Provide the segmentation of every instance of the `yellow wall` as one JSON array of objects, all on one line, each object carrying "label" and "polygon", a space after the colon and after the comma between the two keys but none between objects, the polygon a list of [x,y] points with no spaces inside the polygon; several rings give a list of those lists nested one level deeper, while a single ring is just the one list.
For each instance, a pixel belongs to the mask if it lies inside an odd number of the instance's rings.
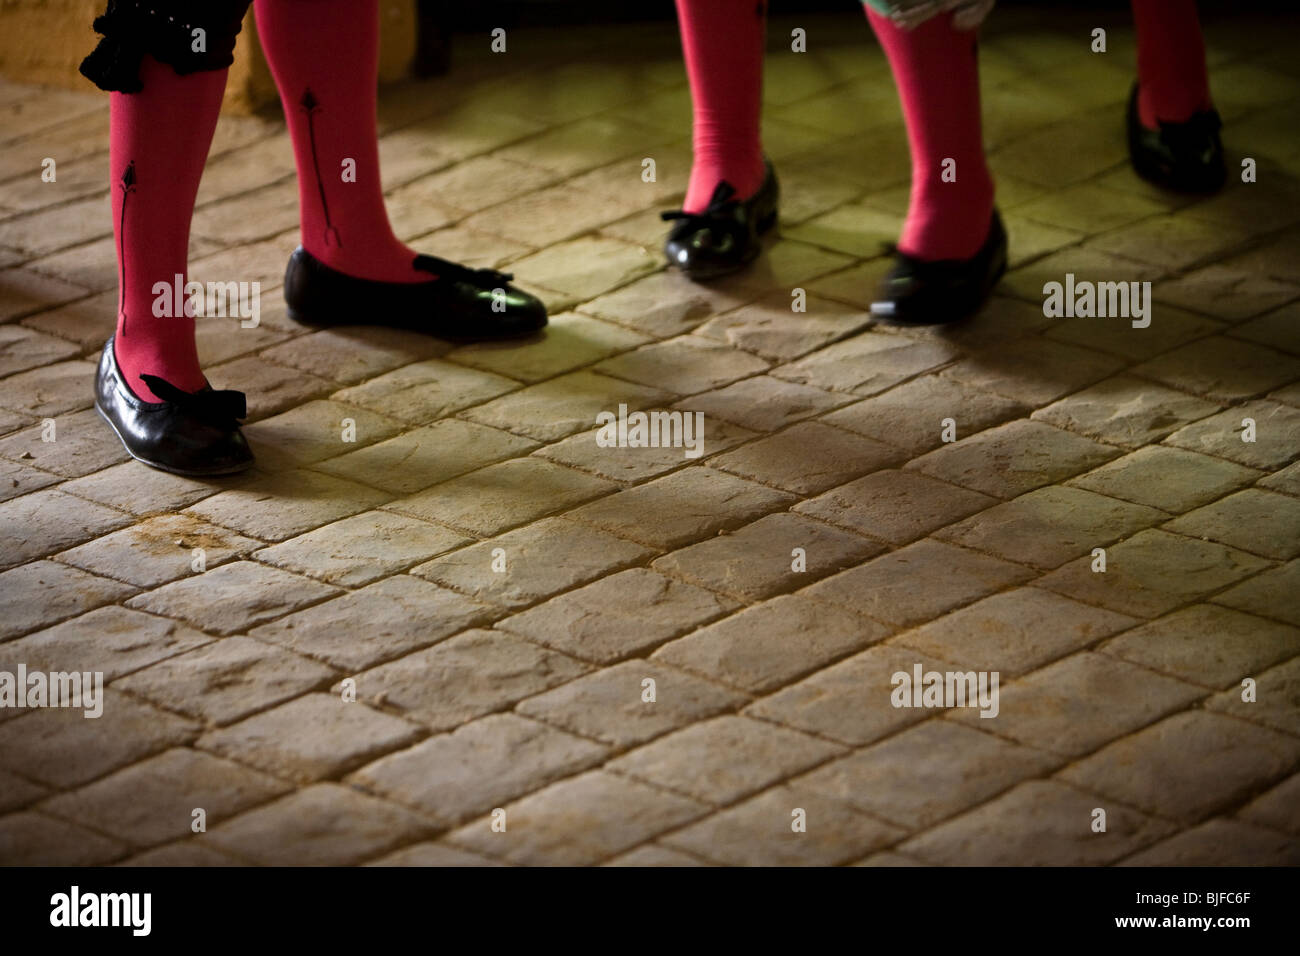
[{"label": "yellow wall", "polygon": [[[91,27],[92,20],[104,10],[103,0],[0,0],[0,75],[15,82],[40,84],[91,91],[95,88],[76,71],[82,58],[93,48],[97,38]],[[275,99],[275,89],[257,39],[250,8],[237,47],[227,86],[224,108],[232,112],[249,112]],[[415,0],[380,0],[381,39],[380,82],[396,81],[407,74],[416,48],[415,25]]]}]

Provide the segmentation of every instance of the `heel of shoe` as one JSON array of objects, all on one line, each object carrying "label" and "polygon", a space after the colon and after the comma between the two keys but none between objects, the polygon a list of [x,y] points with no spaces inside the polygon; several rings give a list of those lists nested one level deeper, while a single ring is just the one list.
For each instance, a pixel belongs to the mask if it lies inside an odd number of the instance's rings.
[{"label": "heel of shoe", "polygon": [[766,215],[757,222],[757,230],[759,234],[766,233],[776,226],[778,219],[778,212],[774,209],[772,212]]}]

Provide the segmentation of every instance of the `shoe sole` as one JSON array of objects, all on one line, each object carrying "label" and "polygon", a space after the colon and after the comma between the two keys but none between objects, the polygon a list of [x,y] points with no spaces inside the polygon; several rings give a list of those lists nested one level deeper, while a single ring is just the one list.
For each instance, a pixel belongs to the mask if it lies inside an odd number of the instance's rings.
[{"label": "shoe sole", "polygon": [[286,308],[286,314],[289,319],[305,327],[323,329],[351,326],[364,327],[393,328],[406,331],[412,331],[448,342],[462,343],[516,341],[538,335],[549,323],[549,319],[534,329],[489,337],[468,335],[463,336],[432,332],[414,325],[402,325],[377,322],[339,321],[313,319],[292,308]]},{"label": "shoe sole", "polygon": [[219,469],[199,470],[187,470],[145,458],[132,451],[126,442],[115,424],[96,400],[94,407],[96,411],[110,427],[121,442],[124,448],[133,459],[158,470],[187,477],[204,477],[219,476],[239,473],[249,469],[254,463],[253,459],[243,464]]}]

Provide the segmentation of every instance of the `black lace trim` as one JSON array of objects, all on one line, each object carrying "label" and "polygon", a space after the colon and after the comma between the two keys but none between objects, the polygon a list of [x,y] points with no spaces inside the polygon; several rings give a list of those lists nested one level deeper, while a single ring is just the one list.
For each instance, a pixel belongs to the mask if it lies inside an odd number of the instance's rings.
[{"label": "black lace trim", "polygon": [[[103,90],[131,93],[143,89],[138,70],[142,59],[146,54],[171,66],[180,75],[228,67],[233,61],[233,50],[249,0],[108,0],[106,12],[94,20],[92,28],[103,36],[96,47],[81,63],[80,72]],[[194,28],[204,29],[204,52],[193,51]]]}]

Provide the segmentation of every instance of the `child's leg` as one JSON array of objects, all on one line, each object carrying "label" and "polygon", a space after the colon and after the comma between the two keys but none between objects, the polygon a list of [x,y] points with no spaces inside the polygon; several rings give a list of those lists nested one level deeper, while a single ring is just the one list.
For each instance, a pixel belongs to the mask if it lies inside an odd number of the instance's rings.
[{"label": "child's leg", "polygon": [[732,184],[737,200],[752,197],[763,183],[765,172],[760,132],[765,11],[765,0],[677,0],[679,22],[693,105],[693,165],[683,210],[695,213],[703,211],[721,180]]},{"label": "child's leg", "polygon": [[868,8],[868,17],[890,61],[904,113],[912,157],[912,180],[910,205],[898,246],[901,252],[921,260],[967,259],[975,254],[987,237],[993,209],[994,185],[985,161],[981,127],[976,31],[956,29],[951,12],[936,16],[908,31]]}]

